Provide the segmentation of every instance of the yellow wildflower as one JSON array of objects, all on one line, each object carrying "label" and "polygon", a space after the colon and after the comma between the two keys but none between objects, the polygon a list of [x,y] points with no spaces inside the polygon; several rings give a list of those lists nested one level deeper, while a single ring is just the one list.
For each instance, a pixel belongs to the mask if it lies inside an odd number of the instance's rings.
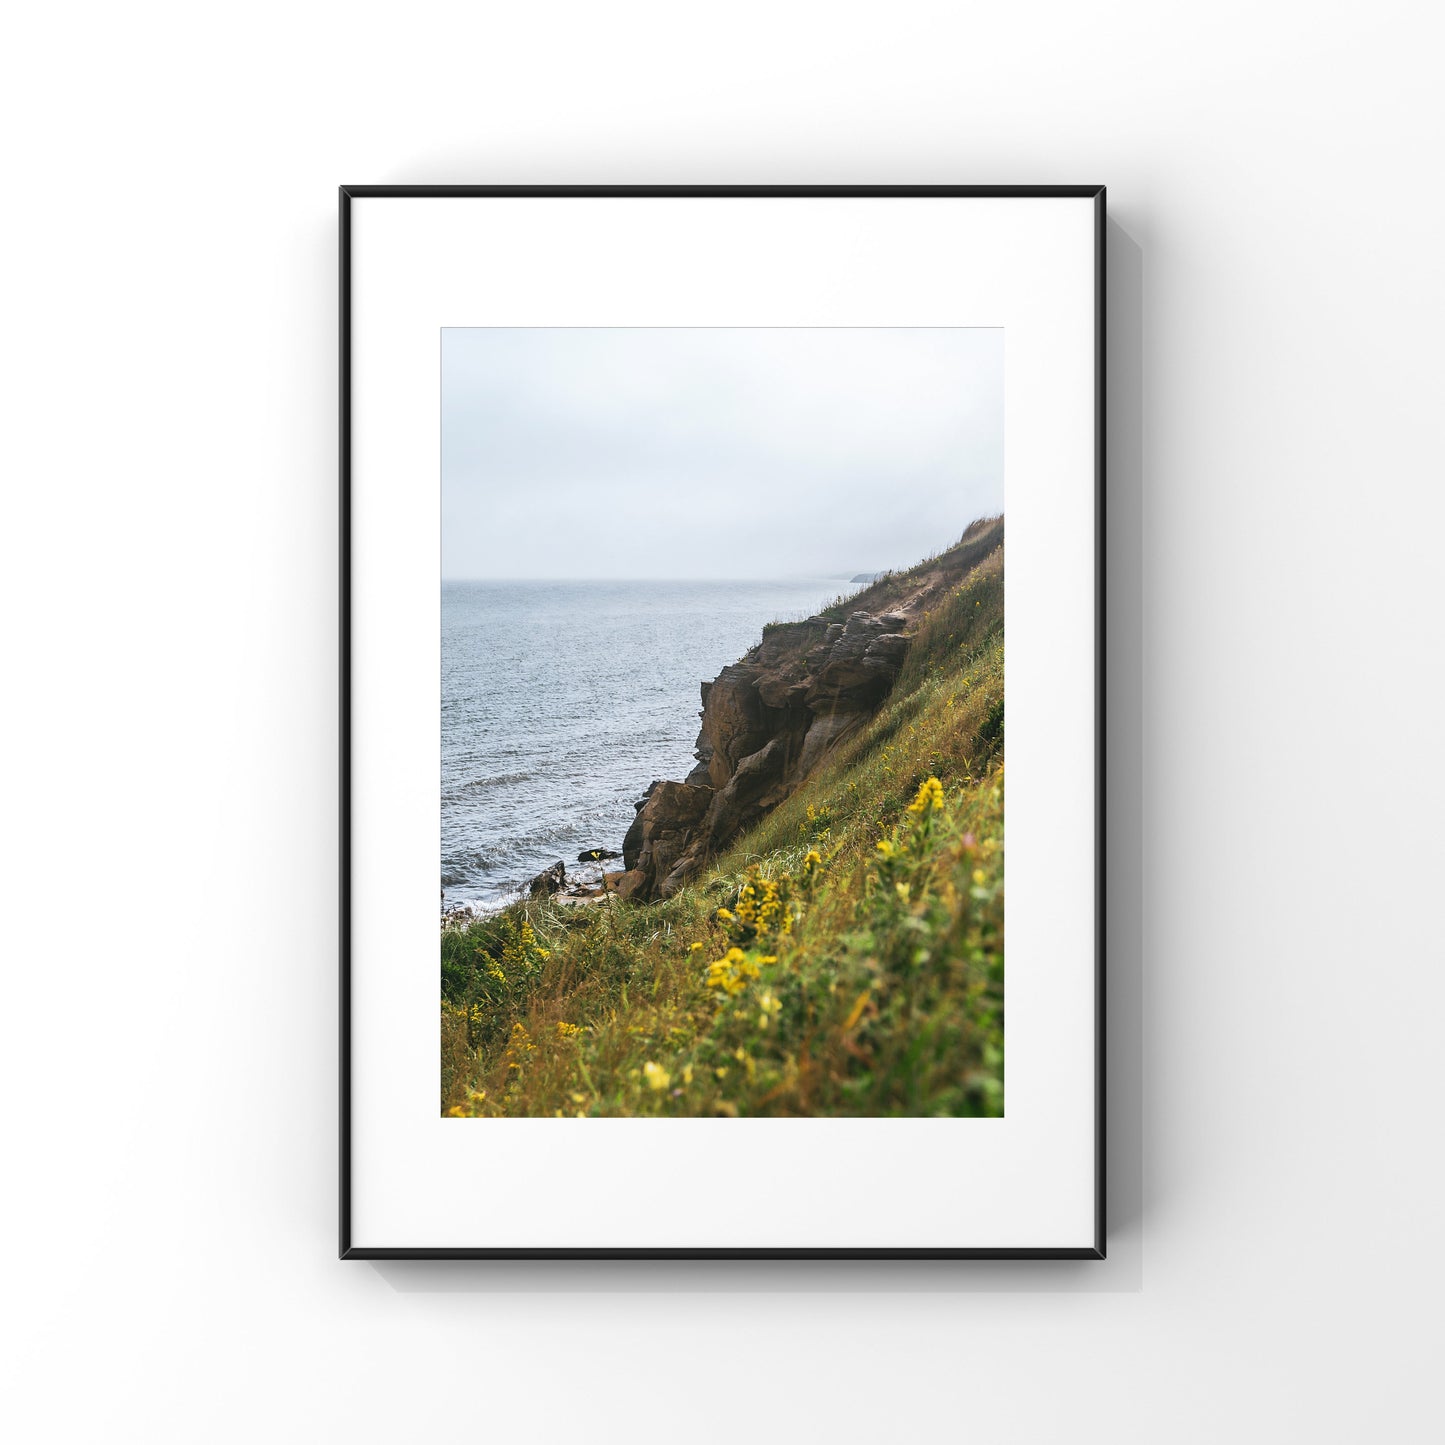
[{"label": "yellow wildflower", "polygon": [[930,776],[920,787],[914,801],[908,805],[907,811],[912,814],[922,814],[931,809],[935,811],[943,809],[944,804],[944,795],[942,786],[938,778]]},{"label": "yellow wildflower", "polygon": [[504,1057],[509,1070],[521,1070],[523,1061],[529,1053],[534,1051],[536,1047],[524,1025],[517,1021],[513,1026]]},{"label": "yellow wildflower", "polygon": [[671,1082],[670,1074],[653,1061],[647,1061],[643,1067],[643,1073],[650,1088],[655,1091],[664,1091]]},{"label": "yellow wildflower", "polygon": [[747,986],[749,980],[756,979],[759,975],[758,964],[747,957],[741,948],[731,947],[724,957],[709,964],[704,980],[706,987],[720,989],[731,995],[741,993]]}]

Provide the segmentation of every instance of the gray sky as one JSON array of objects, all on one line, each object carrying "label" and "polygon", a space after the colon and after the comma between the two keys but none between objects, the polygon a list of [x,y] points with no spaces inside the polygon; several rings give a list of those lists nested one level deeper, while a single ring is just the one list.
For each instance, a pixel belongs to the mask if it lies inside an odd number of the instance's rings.
[{"label": "gray sky", "polygon": [[1003,331],[998,329],[613,329],[446,328],[442,340],[442,573],[445,578],[831,578],[907,565],[953,542],[974,517],[1003,510]]}]

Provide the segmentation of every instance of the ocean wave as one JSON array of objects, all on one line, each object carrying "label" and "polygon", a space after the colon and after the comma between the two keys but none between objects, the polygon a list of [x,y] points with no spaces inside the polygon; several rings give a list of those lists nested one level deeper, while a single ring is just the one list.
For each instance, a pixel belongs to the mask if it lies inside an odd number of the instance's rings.
[{"label": "ocean wave", "polygon": [[468,796],[524,784],[536,778],[536,771],[531,769],[505,773],[493,776],[469,779],[444,790],[443,801],[452,801]]},{"label": "ocean wave", "polygon": [[454,886],[475,878],[481,873],[486,873],[496,869],[504,863],[507,855],[505,850],[492,850],[488,849],[444,854],[441,860],[441,882],[443,887]]}]

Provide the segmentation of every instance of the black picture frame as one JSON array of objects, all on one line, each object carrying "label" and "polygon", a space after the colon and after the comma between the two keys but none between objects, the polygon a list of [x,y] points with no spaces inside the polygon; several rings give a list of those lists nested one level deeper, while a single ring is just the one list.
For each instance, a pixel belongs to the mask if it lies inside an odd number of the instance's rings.
[{"label": "black picture frame", "polygon": [[[339,518],[339,886],[338,895],[339,1153],[339,1258],[344,1260],[673,1259],[812,1259],[1104,1260],[1107,1252],[1106,1107],[1105,807],[1106,405],[1106,187],[1102,185],[968,186],[566,186],[343,185],[339,187],[339,400],[338,412]],[[1046,1247],[607,1248],[413,1247],[358,1246],[352,1242],[352,844],[351,749],[352,571],[351,542],[352,402],[352,294],[351,207],[353,200],[373,198],[508,198],[623,198],[875,198],[1078,199],[1094,201],[1094,461],[1095,657],[1094,680],[1095,749],[1094,896],[1094,1213],[1092,1246]]]}]

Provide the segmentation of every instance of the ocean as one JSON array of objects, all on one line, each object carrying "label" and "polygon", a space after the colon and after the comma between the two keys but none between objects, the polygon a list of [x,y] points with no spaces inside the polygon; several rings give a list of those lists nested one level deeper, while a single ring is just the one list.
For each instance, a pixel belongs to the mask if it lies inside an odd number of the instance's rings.
[{"label": "ocean", "polygon": [[441,884],[446,902],[496,907],[520,895],[532,877],[561,858],[571,877],[596,878],[597,870],[577,863],[578,852],[596,847],[619,851],[637,801],[653,778],[683,779],[691,768],[701,704],[699,686],[758,642],[765,622],[809,617],[839,594],[859,589],[839,578],[781,581],[706,581],[444,582],[442,592],[441,763]]}]

